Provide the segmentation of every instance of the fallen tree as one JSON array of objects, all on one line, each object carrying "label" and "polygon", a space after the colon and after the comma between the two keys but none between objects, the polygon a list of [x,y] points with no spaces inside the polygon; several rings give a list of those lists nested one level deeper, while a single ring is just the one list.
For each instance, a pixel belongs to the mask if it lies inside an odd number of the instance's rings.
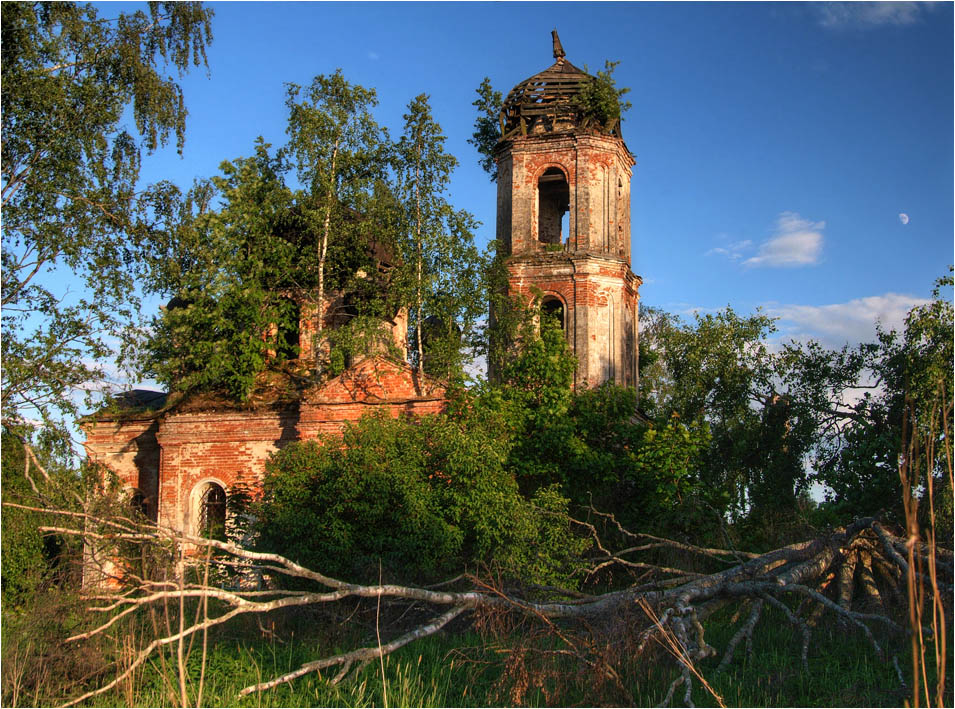
[{"label": "fallen tree", "polygon": [[[638,580],[626,587],[593,594],[547,587],[519,587],[466,574],[432,587],[389,584],[358,585],[327,576],[279,555],[252,551],[230,542],[191,536],[126,517],[101,517],[88,513],[12,505],[48,515],[56,521],[42,527],[44,533],[80,537],[97,553],[87,555],[86,564],[98,563],[100,581],[87,590],[91,610],[103,616],[103,622],[66,640],[72,644],[99,637],[141,609],[160,606],[179,608],[178,621],[143,646],[110,680],[64,704],[70,707],[112,690],[157,653],[175,647],[181,658],[183,645],[242,615],[339,603],[349,599],[374,599],[375,603],[412,604],[428,614],[410,628],[366,646],[307,662],[296,669],[242,689],[241,696],[264,691],[313,672],[335,670],[329,681],[337,684],[354,669],[437,632],[456,619],[469,616],[478,623],[503,615],[536,624],[558,639],[555,653],[580,663],[618,688],[624,701],[628,694],[607,648],[615,647],[632,659],[661,646],[680,670],[661,703],[669,704],[680,687],[684,705],[690,705],[694,681],[709,686],[696,667],[703,658],[722,655],[717,672],[729,666],[742,642],[748,642],[767,609],[777,609],[800,633],[799,655],[805,672],[814,628],[825,616],[864,636],[878,657],[894,669],[902,686],[907,685],[897,657],[879,641],[888,634],[906,635],[914,631],[905,623],[907,585],[913,582],[931,600],[933,613],[941,613],[942,623],[914,629],[930,642],[940,627],[944,646],[945,618],[951,618],[953,567],[952,551],[930,548],[913,538],[904,539],[871,517],[819,537],[761,554],[701,547],[624,530],[612,517],[594,512],[594,519],[630,543],[624,550],[609,551],[593,522],[575,522],[593,541],[591,576],[613,568],[631,570]],[[715,648],[706,641],[706,624],[716,611],[729,608],[738,627],[725,647]],[[698,568],[722,567],[714,571],[693,571],[660,563],[662,552],[683,559],[699,558]],[[170,573],[157,574],[130,561],[133,557],[166,563]]]}]

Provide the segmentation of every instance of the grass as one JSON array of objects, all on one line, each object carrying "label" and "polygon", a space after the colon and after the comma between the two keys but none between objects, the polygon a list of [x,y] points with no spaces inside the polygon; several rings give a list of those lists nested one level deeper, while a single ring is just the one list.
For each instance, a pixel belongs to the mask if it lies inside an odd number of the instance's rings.
[{"label": "grass", "polygon": [[[862,636],[829,623],[815,630],[809,656],[809,673],[804,673],[799,660],[801,638],[776,611],[767,610],[756,630],[751,655],[741,646],[727,672],[716,674],[719,657],[706,660],[699,669],[729,706],[900,706],[909,694],[900,687],[892,662],[880,660]],[[282,625],[269,640],[251,626],[218,634],[209,645],[202,705],[250,707],[319,706],[385,706],[380,664],[372,662],[334,687],[328,682],[338,668],[300,678],[293,683],[241,698],[237,695],[242,688],[294,669],[304,662],[374,640],[367,627],[360,633],[339,621],[312,622],[313,632],[303,633],[310,625],[304,617]],[[515,703],[506,683],[502,683],[504,654],[499,647],[485,646],[475,631],[461,629],[430,637],[401,649],[383,660],[389,706],[497,706]],[[67,697],[54,686],[56,675],[46,672],[38,689],[28,677],[10,672],[23,666],[25,653],[36,647],[34,638],[10,636],[26,626],[4,623],[4,705],[41,705],[62,702]],[[171,656],[164,664],[152,660],[133,683],[96,698],[91,706],[175,706],[178,702],[176,666]],[[677,671],[662,651],[653,660],[637,657],[624,672],[624,683],[638,706],[655,706],[661,701]],[[519,702],[527,706],[613,704],[621,701],[599,692],[584,677],[557,692],[555,682],[532,676]],[[734,632],[727,615],[707,624],[707,640],[721,652]],[[194,703],[202,657],[197,645],[188,659],[190,698]],[[693,700],[697,706],[716,706],[714,698],[695,684]],[[902,671],[911,667],[907,643],[896,639]],[[567,664],[555,666],[567,679],[576,672]],[[679,688],[673,704],[682,704],[682,692]],[[78,695],[75,686],[68,696]]]},{"label": "grass", "polygon": [[[724,673],[715,673],[719,658],[709,658],[700,669],[728,705],[741,706],[900,706],[907,695],[900,685],[891,660],[881,660],[861,634],[841,627],[827,617],[813,632],[808,659],[809,673],[803,670],[800,660],[801,637],[778,612],[767,611],[754,633],[752,653],[748,654],[740,647],[733,662]],[[726,622],[713,624],[708,634],[709,642],[719,649],[724,648],[734,630]],[[712,698],[698,688],[692,697],[697,706],[715,706]]]},{"label": "grass", "polygon": [[[205,706],[270,707],[306,706],[323,707],[368,707],[385,705],[379,663],[371,663],[333,687],[329,682],[339,668],[332,668],[321,675],[311,674],[285,685],[244,697],[237,696],[242,688],[296,668],[303,662],[343,648],[321,648],[317,642],[280,643],[275,641],[243,642],[224,640],[212,647],[208,660],[203,701]],[[406,648],[383,659],[389,705],[413,707],[444,706],[470,706],[481,703],[483,699],[475,697],[460,663],[448,657],[462,641],[477,640],[476,636],[466,637],[430,638],[420,645]],[[173,666],[168,663],[166,672],[156,663],[151,663],[141,679],[135,701],[138,706],[174,706],[178,696],[169,687],[175,685],[175,677],[165,677]],[[127,699],[122,692],[104,694],[91,706],[116,706]],[[194,652],[188,663],[190,689],[194,690],[198,683],[200,657]]]}]

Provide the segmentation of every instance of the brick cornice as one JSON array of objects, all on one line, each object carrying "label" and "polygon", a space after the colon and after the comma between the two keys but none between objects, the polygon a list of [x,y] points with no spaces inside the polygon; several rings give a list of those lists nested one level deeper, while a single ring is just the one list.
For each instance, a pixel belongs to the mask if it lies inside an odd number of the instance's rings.
[{"label": "brick cornice", "polygon": [[500,144],[496,152],[498,162],[509,155],[538,154],[571,150],[597,150],[616,153],[620,160],[629,170],[637,162],[622,139],[597,133],[563,133],[550,135],[531,135],[512,138]]}]

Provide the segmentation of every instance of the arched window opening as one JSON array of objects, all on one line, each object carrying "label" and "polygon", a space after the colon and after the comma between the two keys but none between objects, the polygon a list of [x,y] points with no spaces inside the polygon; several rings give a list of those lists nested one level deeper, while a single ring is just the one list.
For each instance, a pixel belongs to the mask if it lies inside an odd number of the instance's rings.
[{"label": "arched window opening", "polygon": [[288,360],[299,358],[301,342],[300,337],[301,310],[299,304],[290,298],[282,298],[282,323],[278,333],[277,351],[280,358]]},{"label": "arched window opening", "polygon": [[341,299],[334,309],[332,319],[332,326],[336,328],[347,325],[354,318],[359,316],[359,295],[354,292],[347,292]]},{"label": "arched window opening", "polygon": [[130,508],[134,514],[145,516],[147,515],[146,499],[144,494],[139,490],[134,490],[130,496],[129,505]]},{"label": "arched window opening", "polygon": [[225,534],[227,503],[226,492],[222,486],[213,482],[205,484],[200,500],[197,530],[200,536],[218,539],[224,538]]},{"label": "arched window opening", "polygon": [[551,297],[545,299],[541,305],[541,309],[542,317],[556,322],[562,330],[565,329],[564,314],[564,304],[557,298]]},{"label": "arched window opening", "polygon": [[539,179],[538,186],[538,239],[545,244],[560,244],[564,235],[565,224],[564,215],[569,211],[569,185],[563,172],[558,168],[551,167],[547,169]]}]

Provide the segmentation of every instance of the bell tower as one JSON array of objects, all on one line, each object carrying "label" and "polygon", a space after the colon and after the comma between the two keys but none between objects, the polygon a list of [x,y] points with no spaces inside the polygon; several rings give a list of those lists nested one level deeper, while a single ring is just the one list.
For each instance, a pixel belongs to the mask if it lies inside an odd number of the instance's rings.
[{"label": "bell tower", "polygon": [[600,116],[586,106],[582,95],[596,80],[567,61],[556,31],[552,32],[555,64],[515,86],[504,101],[500,115],[501,137],[496,150],[498,169],[497,236],[507,255],[509,293],[531,298],[541,293],[541,310],[559,315],[568,343],[578,360],[574,387],[594,387],[608,381],[635,388],[637,381],[638,351],[638,290],[643,280],[631,271],[630,182],[635,161],[621,137],[619,118]]}]

